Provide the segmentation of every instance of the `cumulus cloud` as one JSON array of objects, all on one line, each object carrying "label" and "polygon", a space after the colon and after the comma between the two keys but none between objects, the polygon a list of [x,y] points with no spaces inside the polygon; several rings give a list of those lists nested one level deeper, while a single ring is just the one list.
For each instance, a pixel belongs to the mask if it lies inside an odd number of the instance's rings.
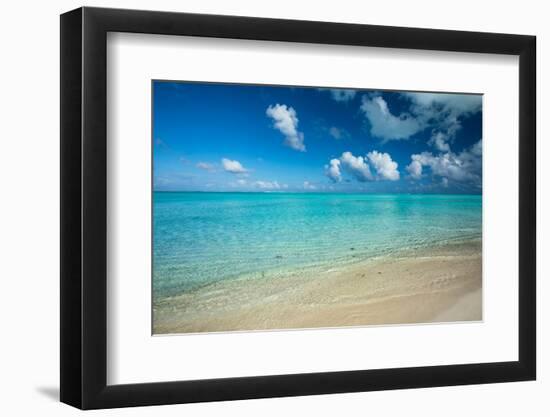
[{"label": "cumulus cloud", "polygon": [[412,161],[406,168],[407,171],[413,179],[420,179],[422,176],[422,164],[417,160],[413,159]]},{"label": "cumulus cloud", "polygon": [[365,94],[362,101],[361,110],[369,121],[372,135],[387,140],[407,139],[424,128],[411,114],[403,113],[397,116],[392,114],[385,100],[380,96],[369,97]]},{"label": "cumulus cloud", "polygon": [[406,92],[401,94],[411,100],[413,104],[418,108],[414,110],[416,114],[429,109],[452,113],[457,116],[467,114],[471,114],[481,110],[482,102],[482,96],[474,94],[455,94],[433,93],[410,93]]},{"label": "cumulus cloud", "polygon": [[298,125],[299,121],[295,109],[284,104],[275,104],[268,107],[265,114],[273,120],[273,126],[285,136],[284,144],[295,150],[305,152],[306,148],[304,144],[304,136],[302,132],[298,131]]},{"label": "cumulus cloud", "polygon": [[[388,153],[384,153],[373,150],[365,156],[355,156],[349,151],[343,152],[340,158],[335,158],[330,160],[329,164],[325,165],[325,175],[335,183],[339,182],[343,179],[343,171],[360,182],[379,180],[387,180],[394,181],[399,180],[400,176],[398,169],[398,164],[394,161]],[[371,172],[371,168],[375,171],[375,175]]]},{"label": "cumulus cloud", "polygon": [[373,179],[370,169],[365,159],[361,156],[355,156],[350,152],[344,152],[340,158],[341,163],[345,170],[351,174],[354,178],[361,182],[365,182]]},{"label": "cumulus cloud", "polygon": [[407,111],[399,114],[393,114],[384,98],[380,95],[367,94],[363,96],[361,110],[369,122],[371,129],[371,134],[384,140],[392,140],[407,139],[419,132],[430,128],[432,132],[428,144],[440,152],[450,152],[450,145],[458,132],[462,127],[462,120],[480,111],[482,104],[482,95],[425,93],[402,93],[401,96],[407,99],[409,103]]},{"label": "cumulus cloud", "polygon": [[431,138],[428,142],[428,144],[434,146],[438,151],[445,152],[449,152],[450,150],[450,146],[448,142],[450,138],[449,139],[449,135],[444,133],[440,131],[437,131],[432,134]]},{"label": "cumulus cloud", "polygon": [[235,160],[231,160],[223,157],[221,161],[223,169],[228,172],[235,174],[243,174],[249,172],[249,170],[245,169],[239,161]]},{"label": "cumulus cloud", "polygon": [[372,165],[376,172],[379,179],[385,179],[393,181],[399,180],[400,175],[398,169],[398,164],[392,160],[391,156],[387,153],[381,153],[377,151],[372,151],[367,154],[367,158]]},{"label": "cumulus cloud", "polygon": [[205,162],[198,162],[196,165],[197,168],[202,169],[207,171],[212,172],[215,170],[215,166],[213,164]]},{"label": "cumulus cloud", "polygon": [[462,120],[466,117],[470,116],[480,111],[482,107],[482,95],[427,93],[403,93],[402,95],[411,101],[411,111],[417,118],[422,125],[433,128],[432,135],[428,143],[440,152],[450,152],[450,144],[454,139],[457,133],[462,127]]},{"label": "cumulus cloud", "polygon": [[470,153],[475,156],[480,157],[482,156],[482,140],[480,140],[474,144],[470,149]]},{"label": "cumulus cloud", "polygon": [[434,155],[430,152],[425,152],[411,155],[411,164],[407,167],[407,171],[411,174],[411,177],[417,179],[421,176],[423,167],[429,167],[434,176],[442,177],[442,184],[448,184],[449,180],[460,182],[470,182],[479,185],[481,184],[481,177],[482,165],[481,152],[482,142],[481,140],[469,148],[464,150],[458,154],[451,152],[442,153],[438,155]]},{"label": "cumulus cloud", "polygon": [[341,176],[340,165],[341,163],[339,159],[332,159],[329,163],[329,165],[325,165],[325,173],[333,182],[337,182],[341,181]]}]

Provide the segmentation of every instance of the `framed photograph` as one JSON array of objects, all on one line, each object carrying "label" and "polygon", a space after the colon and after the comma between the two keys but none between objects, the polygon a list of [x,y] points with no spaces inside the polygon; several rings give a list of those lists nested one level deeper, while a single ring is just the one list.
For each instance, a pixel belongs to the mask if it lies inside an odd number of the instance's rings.
[{"label": "framed photograph", "polygon": [[87,409],[533,380],[536,375],[535,37],[530,36],[241,17],[91,8],[81,8],[61,15],[61,402]]}]

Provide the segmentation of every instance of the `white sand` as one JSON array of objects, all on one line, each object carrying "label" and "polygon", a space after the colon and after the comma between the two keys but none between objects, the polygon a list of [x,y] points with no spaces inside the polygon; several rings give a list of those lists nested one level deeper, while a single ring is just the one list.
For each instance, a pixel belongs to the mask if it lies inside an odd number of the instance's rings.
[{"label": "white sand", "polygon": [[481,302],[481,242],[452,245],[406,253],[397,258],[389,258],[360,262],[320,273],[301,273],[273,279],[233,280],[213,284],[194,291],[164,300],[154,305],[154,334],[179,333],[351,326],[481,320],[482,307]]}]

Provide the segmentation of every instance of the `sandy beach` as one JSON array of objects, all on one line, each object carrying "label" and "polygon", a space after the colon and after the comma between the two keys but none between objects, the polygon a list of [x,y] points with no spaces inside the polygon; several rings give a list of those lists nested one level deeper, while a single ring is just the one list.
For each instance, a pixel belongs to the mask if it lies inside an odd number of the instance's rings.
[{"label": "sandy beach", "polygon": [[234,279],[208,285],[190,292],[156,301],[153,306],[153,334],[161,334],[331,327],[462,321],[477,321],[482,319],[482,279],[481,240],[471,242],[404,251],[396,255],[355,262],[320,271],[304,271],[275,278],[255,279]]}]

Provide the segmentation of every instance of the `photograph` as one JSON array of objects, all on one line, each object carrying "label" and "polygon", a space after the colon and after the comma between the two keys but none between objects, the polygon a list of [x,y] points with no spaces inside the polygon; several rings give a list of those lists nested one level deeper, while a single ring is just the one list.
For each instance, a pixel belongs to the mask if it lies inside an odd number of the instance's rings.
[{"label": "photograph", "polygon": [[240,84],[152,80],[152,331],[153,335],[219,332],[328,328],[360,326],[482,321],[482,95],[470,93],[421,92],[368,89]]},{"label": "photograph", "polygon": [[0,416],[79,417],[88,409],[91,417],[220,417],[361,417],[366,415],[421,417],[549,416],[550,361],[544,357],[550,343],[550,245],[550,155],[550,117],[542,117],[541,102],[550,110],[550,82],[541,82],[550,70],[550,23],[543,2],[532,0],[496,5],[478,1],[447,4],[439,0],[375,2],[342,1],[334,2],[223,0],[47,2],[5,2],[2,22],[3,136],[1,230],[2,393]]}]

